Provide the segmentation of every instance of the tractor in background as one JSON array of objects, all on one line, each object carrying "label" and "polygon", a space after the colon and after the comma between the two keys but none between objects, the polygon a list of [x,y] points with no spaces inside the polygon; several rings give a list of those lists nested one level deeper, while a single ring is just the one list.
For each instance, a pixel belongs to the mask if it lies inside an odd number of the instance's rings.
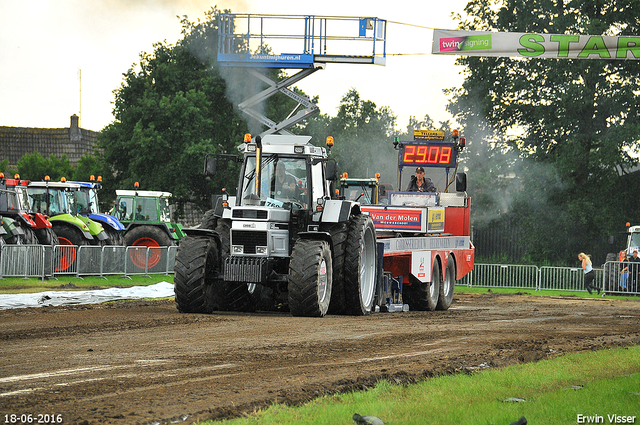
[{"label": "tractor in background", "polygon": [[82,216],[87,217],[93,221],[101,224],[108,237],[108,245],[125,246],[124,235],[125,226],[114,216],[104,213],[100,213],[99,206],[98,190],[102,188],[102,177],[98,176],[97,181],[92,174],[89,182],[72,182],[73,184],[80,185],[78,189],[73,191],[78,209],[78,213]]},{"label": "tractor in background", "polygon": [[54,246],[59,243],[51,223],[44,214],[32,210],[29,200],[27,186],[29,182],[25,180],[21,180],[19,175],[15,175],[13,179],[4,178],[4,173],[0,173],[0,216],[2,216],[2,236],[6,244],[20,244],[24,245],[35,244]]},{"label": "tractor in background", "polygon": [[78,209],[73,191],[79,190],[80,186],[76,184],[68,183],[64,177],[61,182],[51,182],[49,177],[45,175],[45,180],[40,182],[29,182],[27,190],[31,208],[36,212],[48,216],[60,245],[67,246],[63,250],[55,271],[68,271],[76,261],[77,247],[92,245],[108,245],[108,236],[100,223],[91,220],[78,214]]},{"label": "tractor in background", "polygon": [[[161,260],[161,252],[152,248],[176,246],[185,235],[182,224],[172,222],[169,200],[173,194],[167,192],[159,191],[139,190],[139,183],[135,182],[135,190],[116,190],[116,200],[110,214],[117,218],[125,227],[123,238],[126,246],[151,248],[148,261],[148,266],[153,267]],[[146,261],[142,256],[142,252],[130,251],[130,258],[137,267],[144,268]]]},{"label": "tractor in background", "polygon": [[380,183],[380,174],[377,172],[374,178],[351,178],[346,172],[343,173],[339,182],[338,197],[342,199],[350,200],[364,204],[386,204],[388,201],[388,192],[393,190],[393,185]]}]

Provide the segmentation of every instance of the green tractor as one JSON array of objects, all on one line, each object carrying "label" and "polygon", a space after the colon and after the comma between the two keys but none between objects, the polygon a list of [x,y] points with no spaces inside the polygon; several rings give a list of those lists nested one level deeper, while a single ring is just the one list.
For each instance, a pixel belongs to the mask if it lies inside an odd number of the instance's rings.
[{"label": "green tractor", "polygon": [[[80,189],[80,185],[66,182],[63,177],[62,182],[51,182],[47,175],[44,182],[29,182],[28,189],[28,194],[32,209],[36,212],[48,216],[60,245],[72,246],[105,245],[108,237],[101,224],[78,214],[78,209],[73,192]],[[76,249],[62,249],[62,254],[55,271],[67,271],[76,261]]]},{"label": "green tractor", "polygon": [[[181,224],[172,222],[169,201],[172,194],[168,192],[156,191],[138,190],[138,182],[135,190],[116,190],[116,202],[110,214],[114,216],[125,226],[124,237],[125,245],[135,247],[146,247],[150,248],[176,246],[185,234]],[[147,264],[150,268],[156,265],[160,259],[160,253],[152,250]],[[141,257],[133,254],[131,258],[135,265],[140,268],[144,268],[144,263]]]},{"label": "green tractor", "polygon": [[346,172],[343,173],[339,182],[338,195],[338,199],[344,199],[353,201],[368,205],[384,204],[388,203],[388,192],[394,189],[392,185],[379,183],[380,175],[377,172],[374,178],[350,178]]}]

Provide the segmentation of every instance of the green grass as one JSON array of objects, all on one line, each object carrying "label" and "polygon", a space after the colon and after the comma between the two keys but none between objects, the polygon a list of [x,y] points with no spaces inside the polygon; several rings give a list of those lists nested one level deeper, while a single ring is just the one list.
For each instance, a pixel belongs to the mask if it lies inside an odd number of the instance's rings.
[{"label": "green grass", "polygon": [[579,415],[583,415],[583,423],[587,423],[586,416],[602,417],[602,423],[611,423],[607,415],[635,416],[635,423],[640,423],[640,346],[574,354],[539,362],[474,373],[437,377],[412,385],[395,385],[381,381],[373,390],[323,397],[299,407],[275,405],[246,418],[216,422],[208,421],[201,424],[223,423],[230,425],[258,424],[325,425],[353,424],[352,413],[378,416],[388,425],[410,425],[493,424],[498,425],[509,424],[525,416],[529,424],[578,424]]},{"label": "green grass", "polygon": [[[538,296],[572,296],[586,298],[602,298],[602,294],[592,293],[594,294],[589,294],[585,291],[557,290],[540,290],[516,288],[484,287],[477,286],[472,287],[461,285],[455,285],[455,293],[475,293],[482,294],[491,293],[512,294],[516,294]],[[621,299],[634,299],[638,300],[639,298],[633,295],[612,295],[606,294],[604,298]]]},{"label": "green grass", "polygon": [[120,275],[107,276],[105,280],[98,277],[88,276],[81,278],[69,276],[56,279],[43,280],[39,278],[8,278],[0,279],[0,294],[36,293],[57,290],[86,290],[105,289],[113,287],[126,287],[152,285],[164,281],[173,283],[173,275],[156,274],[148,276],[133,275],[126,278]]}]

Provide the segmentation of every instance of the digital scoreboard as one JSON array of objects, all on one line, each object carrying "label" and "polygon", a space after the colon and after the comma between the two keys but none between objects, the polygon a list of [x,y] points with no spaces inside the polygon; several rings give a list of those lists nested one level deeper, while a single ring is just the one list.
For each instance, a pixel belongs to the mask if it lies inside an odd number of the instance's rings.
[{"label": "digital scoreboard", "polygon": [[455,142],[444,142],[445,132],[436,130],[414,130],[414,141],[400,142],[396,143],[396,148],[399,149],[399,167],[411,166],[455,168],[457,161],[458,147]]}]

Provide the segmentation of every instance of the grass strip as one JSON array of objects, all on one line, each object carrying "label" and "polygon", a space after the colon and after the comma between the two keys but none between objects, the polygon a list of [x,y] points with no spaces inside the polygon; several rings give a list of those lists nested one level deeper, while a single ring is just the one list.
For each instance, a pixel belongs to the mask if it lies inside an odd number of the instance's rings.
[{"label": "grass strip", "polygon": [[377,416],[387,425],[438,424],[508,425],[524,416],[530,424],[623,423],[640,423],[640,345],[592,352],[572,354],[543,361],[472,373],[437,377],[413,385],[398,385],[382,382],[369,391],[322,397],[299,407],[274,405],[247,418],[203,423],[207,424],[222,423],[232,425],[256,424],[327,425],[353,424],[352,415],[356,413]]},{"label": "grass strip", "polygon": [[143,286],[152,285],[165,281],[173,284],[174,275],[155,274],[150,276],[138,275],[131,275],[127,277],[120,275],[109,275],[104,278],[93,276],[89,276],[78,278],[72,276],[62,277],[55,279],[43,280],[39,278],[8,278],[0,279],[0,294],[11,294],[34,293],[59,290],[63,291],[104,289],[116,287],[125,288],[136,286]]}]

